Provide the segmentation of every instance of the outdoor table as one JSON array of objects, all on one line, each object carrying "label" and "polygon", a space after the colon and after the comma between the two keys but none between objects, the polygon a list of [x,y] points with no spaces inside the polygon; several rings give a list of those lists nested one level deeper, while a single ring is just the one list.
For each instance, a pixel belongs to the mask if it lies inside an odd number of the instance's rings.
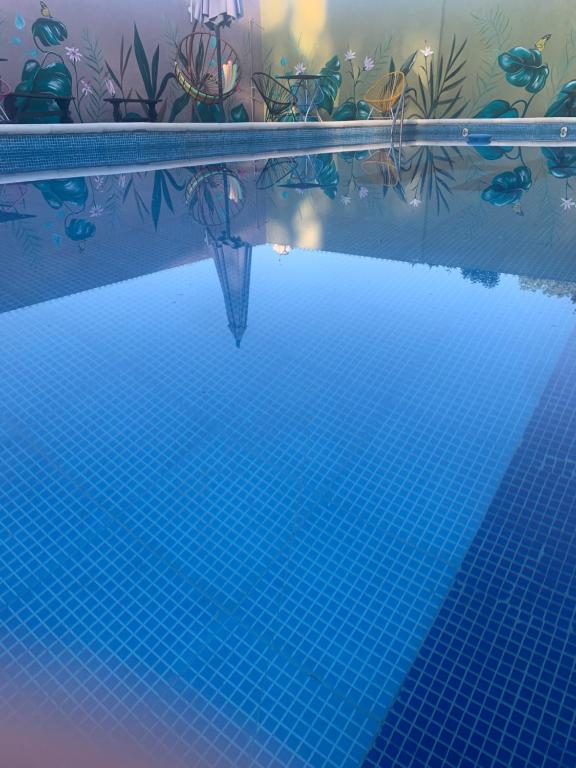
[{"label": "outdoor table", "polygon": [[124,105],[132,103],[138,104],[145,107],[148,115],[148,122],[156,122],[158,117],[156,107],[156,105],[162,101],[162,99],[150,99],[130,98],[110,97],[103,100],[113,105],[113,117],[115,122],[123,122],[123,120],[120,109],[121,105]]},{"label": "outdoor table", "polygon": [[314,110],[316,118],[321,121],[318,107],[323,95],[321,85],[322,75],[301,73],[303,74],[282,75],[279,79],[287,81],[290,89],[297,101],[296,105],[305,122],[309,119],[310,113]]}]

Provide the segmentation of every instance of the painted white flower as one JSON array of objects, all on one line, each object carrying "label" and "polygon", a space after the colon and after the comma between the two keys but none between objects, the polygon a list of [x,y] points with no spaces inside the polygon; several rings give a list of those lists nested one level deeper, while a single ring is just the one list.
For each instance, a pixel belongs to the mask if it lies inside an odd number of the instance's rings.
[{"label": "painted white flower", "polygon": [[434,52],[431,48],[427,43],[425,43],[425,47],[422,49],[420,49],[420,52],[426,59],[434,54]]},{"label": "painted white flower", "polygon": [[113,81],[111,78],[107,78],[104,80],[104,84],[109,95],[112,98],[116,96],[116,89]]},{"label": "painted white flower", "polygon": [[356,57],[356,52],[352,50],[350,48],[346,51],[345,56],[345,60],[348,61],[353,61]]},{"label": "painted white flower", "polygon": [[105,181],[104,177],[100,176],[97,176],[93,179],[95,187],[98,191],[101,191],[104,185],[104,181]]},{"label": "painted white flower", "polygon": [[66,55],[71,62],[76,63],[80,62],[82,58],[82,54],[78,48],[74,47],[65,47]]},{"label": "painted white flower", "polygon": [[89,216],[92,218],[96,218],[102,216],[104,212],[104,210],[102,206],[98,204],[95,204],[90,208],[89,212]]},{"label": "painted white flower", "polygon": [[352,201],[351,197],[348,195],[344,195],[341,199],[344,206],[346,206],[346,207],[350,205]]},{"label": "painted white flower", "polygon": [[411,206],[415,209],[419,207],[422,203],[421,199],[415,198],[408,204]]},{"label": "painted white flower", "polygon": [[304,63],[300,62],[295,65],[294,69],[294,73],[297,75],[301,75],[305,73],[306,71],[306,67]]},{"label": "painted white flower", "polygon": [[82,95],[87,96],[93,94],[94,92],[89,82],[85,81],[86,80],[81,80],[80,83]]},{"label": "painted white flower", "polygon": [[367,55],[364,59],[363,66],[363,70],[367,72],[373,70],[375,67],[375,63],[374,59],[368,56]]},{"label": "painted white flower", "polygon": [[562,197],[561,200],[561,207],[563,211],[568,211],[575,207],[576,207],[576,203],[571,197],[567,197],[567,198]]},{"label": "painted white flower", "polygon": [[364,199],[368,197],[369,193],[369,191],[367,187],[363,186],[361,186],[358,191],[358,196],[359,194],[360,199]]}]

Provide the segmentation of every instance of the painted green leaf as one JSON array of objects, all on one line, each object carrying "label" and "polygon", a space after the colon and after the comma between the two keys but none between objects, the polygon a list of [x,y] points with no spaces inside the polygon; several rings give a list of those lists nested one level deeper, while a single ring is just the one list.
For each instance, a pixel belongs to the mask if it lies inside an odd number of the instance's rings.
[{"label": "painted green leaf", "polygon": [[239,104],[231,110],[230,116],[232,122],[249,122],[249,116],[243,104]]},{"label": "painted green leaf", "polygon": [[565,179],[576,177],[576,148],[572,147],[554,147],[550,148],[546,147],[541,150],[546,160],[549,173],[556,178]]},{"label": "painted green leaf", "polygon": [[417,57],[418,51],[414,51],[414,53],[409,56],[400,67],[400,71],[405,75],[409,74],[413,67]]},{"label": "painted green leaf", "polygon": [[564,85],[561,89],[556,98],[545,113],[545,117],[572,117],[576,116],[576,80],[572,80]]},{"label": "painted green leaf", "polygon": [[[505,100],[497,99],[491,101],[482,108],[478,113],[474,115],[474,119],[510,119],[517,118],[519,114],[518,110]],[[499,159],[511,151],[512,147],[490,146],[480,147],[475,147],[476,152],[486,160],[490,161]]]},{"label": "painted green leaf", "polygon": [[512,171],[507,171],[494,177],[490,186],[483,191],[481,196],[484,201],[489,203],[494,206],[500,207],[508,205],[512,205],[520,200],[524,192],[530,189],[532,185],[532,178],[530,169],[525,166],[520,166]]},{"label": "painted green leaf", "polygon": [[151,211],[155,229],[157,229],[159,221],[162,203],[162,171],[155,171],[154,183],[151,201]]},{"label": "painted green leaf", "polygon": [[66,235],[73,241],[83,241],[89,239],[95,234],[96,228],[93,223],[86,219],[76,218],[72,218],[68,223],[65,228]]},{"label": "painted green leaf", "polygon": [[155,98],[154,89],[152,83],[150,69],[147,56],[144,48],[136,25],[134,25],[134,49],[140,73],[148,98],[151,99]]},{"label": "painted green leaf", "polygon": [[316,180],[320,185],[323,191],[330,199],[336,198],[339,181],[339,176],[334,159],[332,154],[323,154],[314,156],[314,164]]},{"label": "painted green leaf", "polygon": [[66,203],[76,205],[82,207],[86,204],[88,197],[88,189],[84,178],[79,177],[68,179],[59,179],[48,181],[43,181],[35,182],[34,185],[42,194],[45,200],[51,208],[58,210]]},{"label": "painted green leaf", "polygon": [[337,108],[331,118],[336,121],[359,120],[368,120],[372,111],[372,107],[362,99],[355,103],[353,99],[350,98]]},{"label": "painted green leaf", "polygon": [[171,111],[170,113],[169,122],[174,122],[178,116],[186,107],[190,102],[190,96],[188,93],[184,93],[173,102]]},{"label": "painted green leaf", "polygon": [[22,79],[16,88],[14,94],[14,106],[17,122],[28,123],[61,123],[62,116],[59,106],[52,98],[43,99],[24,99],[25,94],[52,94],[56,97],[71,98],[72,94],[72,78],[66,66],[61,61],[53,61],[43,68],[37,61],[31,59],[25,62],[22,73]]},{"label": "painted green leaf", "polygon": [[28,218],[35,218],[35,216],[30,214],[21,214],[14,210],[7,210],[0,208],[0,224]]},{"label": "painted green leaf", "polygon": [[542,63],[542,53],[536,48],[527,49],[521,46],[517,46],[502,54],[498,58],[499,65],[506,74],[506,79],[511,85],[524,88],[531,93],[538,93],[545,86],[549,73],[548,66]]},{"label": "painted green leaf", "polygon": [[32,34],[36,43],[48,47],[57,46],[67,39],[68,35],[66,26],[61,22],[55,19],[40,17],[32,24]]},{"label": "painted green leaf", "polygon": [[321,77],[320,84],[323,94],[322,99],[319,103],[319,108],[324,109],[328,114],[332,114],[334,107],[334,103],[342,83],[342,76],[340,72],[341,67],[339,57],[335,54],[325,65],[320,72]]},{"label": "painted green leaf", "polygon": [[213,104],[197,103],[197,111],[200,122],[209,123],[215,123],[224,122],[224,112],[222,106],[219,104]]}]

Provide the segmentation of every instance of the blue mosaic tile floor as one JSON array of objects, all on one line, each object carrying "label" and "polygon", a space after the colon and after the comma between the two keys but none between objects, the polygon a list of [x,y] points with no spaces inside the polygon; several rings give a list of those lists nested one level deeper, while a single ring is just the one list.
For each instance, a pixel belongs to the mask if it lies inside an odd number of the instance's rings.
[{"label": "blue mosaic tile floor", "polygon": [[[496,255],[464,240],[452,245],[451,264],[463,248],[462,267],[450,269],[385,260],[405,253],[392,244],[408,224],[439,264],[451,230],[445,220],[435,230],[429,209],[422,235],[405,200],[386,246],[375,205],[360,217],[338,200],[300,197],[252,198],[259,169],[244,168],[230,198],[238,216],[215,244],[190,208],[141,225],[136,209],[113,225],[110,214],[87,243],[54,240],[57,219],[41,219],[28,190],[18,193],[40,220],[15,233],[9,253],[0,264],[0,719],[56,715],[97,739],[101,733],[130,739],[160,758],[157,768],[359,768],[572,768],[576,763],[576,555],[574,550],[576,510],[576,283],[560,281],[571,271],[571,220],[558,220],[558,247],[541,270],[536,254],[520,261],[548,280],[498,273],[488,267],[513,245],[497,243]],[[320,238],[322,212],[340,206],[323,223],[330,243],[338,234],[369,258],[297,247]],[[123,196],[128,179],[91,182],[92,193]],[[513,216],[514,229],[524,250],[536,218]],[[270,231],[295,247],[265,245]],[[41,244],[32,260],[33,231]],[[215,191],[210,216],[221,202]]]}]

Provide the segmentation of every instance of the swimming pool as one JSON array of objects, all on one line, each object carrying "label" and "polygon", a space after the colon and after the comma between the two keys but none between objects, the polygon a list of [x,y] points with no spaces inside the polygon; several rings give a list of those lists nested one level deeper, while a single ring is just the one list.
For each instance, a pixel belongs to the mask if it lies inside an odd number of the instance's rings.
[{"label": "swimming pool", "polygon": [[401,160],[386,150],[279,157],[245,163],[59,178],[0,186],[0,223],[4,252],[0,268],[0,458],[3,574],[2,714],[54,710],[91,732],[124,733],[167,761],[214,766],[573,766],[576,759],[576,263],[573,250],[576,221],[571,185],[574,150],[557,148],[496,151],[408,146]]}]

